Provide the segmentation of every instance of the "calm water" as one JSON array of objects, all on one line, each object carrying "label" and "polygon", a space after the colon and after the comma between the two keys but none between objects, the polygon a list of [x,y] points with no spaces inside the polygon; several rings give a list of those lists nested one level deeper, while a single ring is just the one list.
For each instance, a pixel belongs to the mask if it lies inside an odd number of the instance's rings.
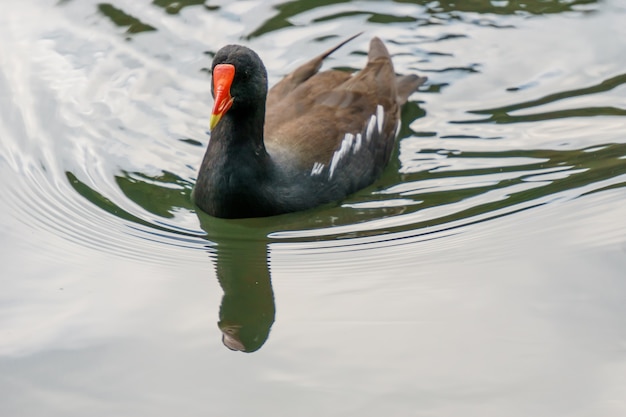
[{"label": "calm water", "polygon": [[[0,415],[5,416],[477,416],[626,416],[626,2],[618,0],[438,1],[125,1],[29,0],[4,4],[0,19],[0,370]],[[225,43],[244,43],[257,50],[267,65],[271,84],[303,61],[362,29],[366,33],[334,54],[325,66],[361,68],[370,36],[386,40],[399,73],[417,72],[430,78],[404,109],[399,145],[389,169],[375,185],[335,205],[269,219],[224,221],[197,214],[188,197],[209,136],[206,132],[212,103],[208,71],[211,55]],[[222,344],[222,331],[230,345],[250,353],[233,352]]]}]

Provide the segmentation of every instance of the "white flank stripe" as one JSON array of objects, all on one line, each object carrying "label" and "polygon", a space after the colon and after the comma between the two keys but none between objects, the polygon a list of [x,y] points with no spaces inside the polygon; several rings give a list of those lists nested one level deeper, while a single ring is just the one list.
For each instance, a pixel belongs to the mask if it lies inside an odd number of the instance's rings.
[{"label": "white flank stripe", "polygon": [[349,133],[347,133],[343,139],[341,148],[344,149],[345,146],[345,152],[346,152],[352,147],[355,137],[353,134]]},{"label": "white flank stripe", "polygon": [[325,165],[319,162],[315,162],[311,171],[311,176],[322,174],[321,173]]},{"label": "white flank stripe", "polygon": [[329,173],[329,178],[333,178],[332,177],[337,166],[340,161],[349,151],[354,141],[355,137],[352,133],[347,133],[342,141],[339,149],[333,153],[333,157],[331,161]]},{"label": "white flank stripe", "polygon": [[382,133],[383,131],[384,115],[384,109],[382,105],[377,105],[377,117],[378,129],[379,133]]},{"label": "white flank stripe", "polygon": [[366,142],[370,142],[372,138],[374,128],[376,124],[376,116],[372,115],[368,123],[366,130]]}]

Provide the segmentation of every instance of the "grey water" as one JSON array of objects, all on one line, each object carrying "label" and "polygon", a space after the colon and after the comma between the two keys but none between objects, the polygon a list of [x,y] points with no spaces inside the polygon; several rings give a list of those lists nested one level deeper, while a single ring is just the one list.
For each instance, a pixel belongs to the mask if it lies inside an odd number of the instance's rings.
[{"label": "grey water", "polygon": [[[626,3],[620,0],[432,1],[297,1],[156,0],[150,1],[29,0],[5,2],[0,18],[0,415],[5,416],[327,416],[624,416],[626,412]],[[379,36],[388,44],[397,72],[423,74],[429,78],[404,108],[397,150],[379,182],[342,201],[309,211],[264,219],[219,220],[197,212],[189,197],[206,144],[211,104],[209,68],[212,54],[227,43],[242,43],[257,51],[267,66],[271,85],[307,59],[361,30],[365,33],[332,55],[324,68],[361,68],[371,36]]]}]

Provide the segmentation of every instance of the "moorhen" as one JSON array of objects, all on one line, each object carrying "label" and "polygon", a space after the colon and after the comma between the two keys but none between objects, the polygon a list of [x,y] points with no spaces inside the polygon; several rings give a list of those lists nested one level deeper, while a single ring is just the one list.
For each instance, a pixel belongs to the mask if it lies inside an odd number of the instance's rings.
[{"label": "moorhen", "polygon": [[345,71],[333,70],[318,72],[325,58],[358,35],[355,35],[297,68],[268,91],[266,70],[259,56],[249,48],[238,45],[228,45],[217,51],[212,64],[212,91],[215,101],[210,121],[211,135],[193,192],[193,200],[198,207],[212,216],[226,218],[262,217],[302,210],[340,199],[373,183],[381,173],[390,158],[400,124],[400,108],[426,79],[416,75],[396,76],[390,56],[382,41],[376,37],[371,40],[367,66],[353,75]]}]

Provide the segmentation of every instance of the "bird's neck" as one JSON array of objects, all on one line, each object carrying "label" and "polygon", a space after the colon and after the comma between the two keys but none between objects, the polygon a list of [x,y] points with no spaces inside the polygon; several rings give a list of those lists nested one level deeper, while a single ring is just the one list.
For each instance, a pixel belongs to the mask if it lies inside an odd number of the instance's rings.
[{"label": "bird's neck", "polygon": [[244,109],[232,109],[226,113],[211,133],[211,141],[218,141],[223,145],[237,148],[239,150],[247,145],[256,150],[262,149],[265,150],[264,141],[265,105],[264,104]]},{"label": "bird's neck", "polygon": [[219,217],[242,217],[237,215],[238,211],[253,205],[262,210],[264,205],[261,194],[265,183],[272,177],[273,169],[273,164],[270,157],[266,151],[263,140],[264,111],[254,114],[248,113],[247,117],[238,118],[236,112],[228,112],[220,121],[213,131],[198,176],[194,192],[194,200],[205,211]]},{"label": "bird's neck", "polygon": [[[213,164],[222,165],[221,169],[229,170],[242,170],[242,164],[251,164],[248,168],[261,170],[269,168],[269,158],[264,143],[264,106],[244,113],[233,111],[226,113],[211,133],[211,138],[206,152],[205,163],[207,158],[211,159]],[[262,172],[257,173],[262,176]]]}]

